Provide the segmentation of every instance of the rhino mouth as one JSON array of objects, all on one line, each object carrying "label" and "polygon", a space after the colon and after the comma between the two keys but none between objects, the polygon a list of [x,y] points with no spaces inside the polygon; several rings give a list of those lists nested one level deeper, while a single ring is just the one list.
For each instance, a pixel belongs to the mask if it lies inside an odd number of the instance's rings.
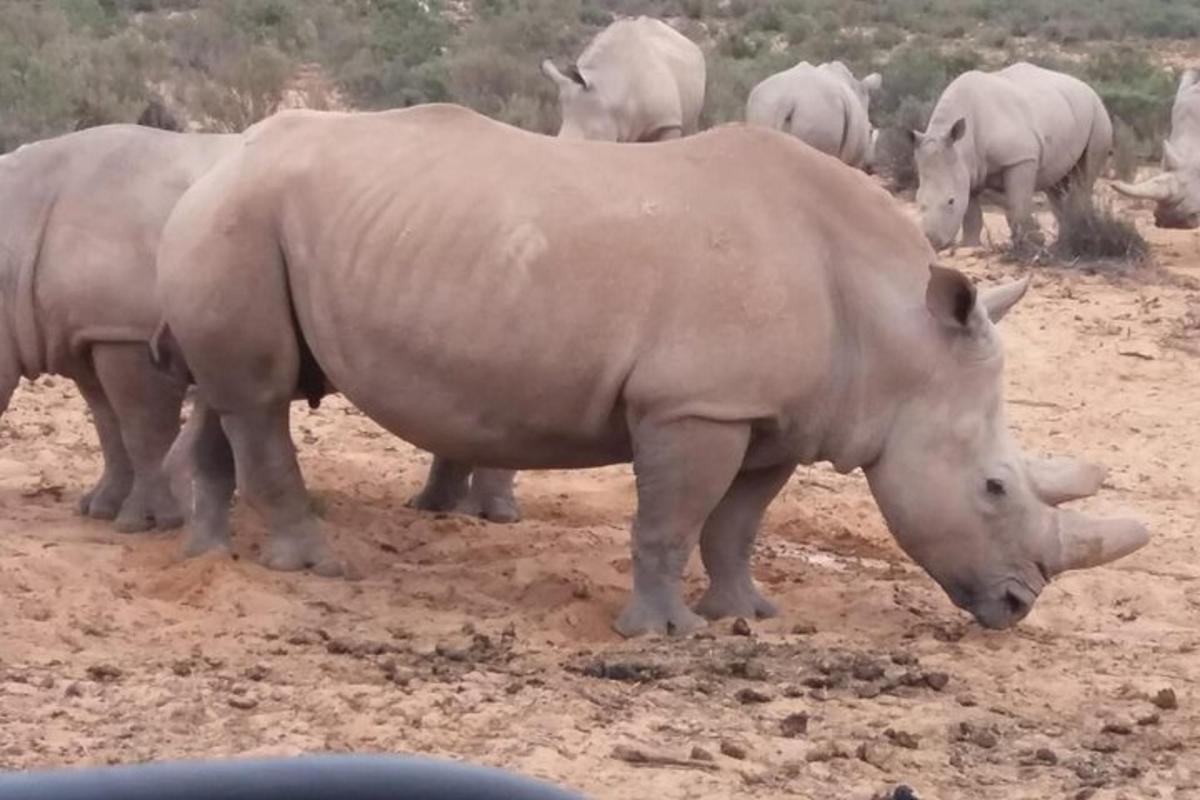
[{"label": "rhino mouth", "polygon": [[1189,230],[1200,227],[1200,214],[1191,214],[1181,213],[1173,209],[1156,209],[1154,217],[1156,227],[1167,229],[1185,229]]}]

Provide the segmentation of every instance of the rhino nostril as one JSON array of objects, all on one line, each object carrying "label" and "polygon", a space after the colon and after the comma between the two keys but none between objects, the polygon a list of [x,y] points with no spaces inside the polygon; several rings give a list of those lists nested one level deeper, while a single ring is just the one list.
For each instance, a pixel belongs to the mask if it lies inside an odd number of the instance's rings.
[{"label": "rhino nostril", "polygon": [[1006,590],[1004,597],[1004,602],[1008,610],[1013,617],[1021,617],[1028,611],[1028,605],[1026,601],[1010,590]]}]

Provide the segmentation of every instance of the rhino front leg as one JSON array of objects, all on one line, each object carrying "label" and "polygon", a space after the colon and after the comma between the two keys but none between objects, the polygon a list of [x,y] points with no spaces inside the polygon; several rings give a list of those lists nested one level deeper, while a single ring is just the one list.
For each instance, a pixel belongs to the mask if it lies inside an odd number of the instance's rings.
[{"label": "rhino front leg", "polygon": [[983,226],[982,205],[978,195],[970,195],[962,227],[962,243],[964,247],[980,247],[982,239],[981,235]]},{"label": "rhino front leg", "polygon": [[703,526],[700,543],[702,559],[710,580],[710,586],[694,608],[698,613],[710,619],[734,616],[753,619],[775,616],[778,612],[776,607],[762,596],[751,577],[750,563],[756,537],[767,507],[778,494],[794,471],[794,464],[740,473]]},{"label": "rhino front leg", "polygon": [[286,400],[263,408],[222,415],[221,422],[233,450],[237,483],[240,492],[267,521],[269,540],[262,559],[264,565],[272,569],[287,571],[311,569],[318,574],[331,577],[344,574],[344,565],[334,557],[311,507],[290,436],[288,417],[291,403]]},{"label": "rhino front leg", "polygon": [[471,466],[434,455],[425,485],[419,493],[408,501],[407,505],[417,510],[441,512],[455,511],[468,495]]},{"label": "rhino front leg", "polygon": [[1010,229],[1013,249],[1019,253],[1027,252],[1030,248],[1044,246],[1044,240],[1033,212],[1033,199],[1036,186],[1037,170],[1037,162],[1030,161],[1018,164],[1007,169],[1004,175],[1006,214]]},{"label": "rhino front leg", "polygon": [[133,484],[133,467],[122,439],[118,418],[95,375],[89,374],[77,378],[76,383],[90,410],[102,450],[104,463],[102,475],[96,485],[81,497],[78,508],[80,514],[96,519],[112,520],[116,518]]},{"label": "rhino front leg", "polygon": [[190,557],[216,550],[229,551],[231,544],[230,506],[235,486],[235,464],[232,450],[218,415],[197,399],[193,406],[192,414],[181,437],[188,459],[193,482],[192,503],[188,532],[184,547],[184,556]]},{"label": "rhino front leg", "polygon": [[520,520],[520,513],[513,491],[516,472],[509,470],[474,468],[471,474],[470,490],[467,497],[459,506],[459,511],[477,516],[495,523],[512,523]]},{"label": "rhino front leg", "polygon": [[117,515],[115,526],[120,532],[138,532],[154,528],[167,529],[182,526],[183,516],[163,467],[164,459],[179,432],[180,414],[185,388],[179,381],[153,367],[144,344],[105,344],[94,346],[92,356],[98,379],[119,421],[120,435],[133,468],[133,484]]},{"label": "rhino front leg", "polygon": [[633,595],[614,625],[624,637],[649,633],[685,635],[704,626],[704,620],[687,608],[682,591],[683,572],[705,521],[729,489],[742,464],[749,439],[749,429],[747,425],[713,422],[692,418],[665,424],[644,424],[634,429],[634,463],[638,500],[632,535]]}]

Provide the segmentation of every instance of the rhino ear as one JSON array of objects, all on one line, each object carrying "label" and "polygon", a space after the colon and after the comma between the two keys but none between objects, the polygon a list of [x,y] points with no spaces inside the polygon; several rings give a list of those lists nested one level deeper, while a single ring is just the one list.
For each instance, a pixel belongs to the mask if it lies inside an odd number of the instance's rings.
[{"label": "rhino ear", "polygon": [[552,80],[561,88],[581,87],[585,89],[589,88],[588,84],[578,69],[576,65],[570,65],[567,69],[565,74],[559,70],[552,60],[546,58],[541,65],[543,73]]},{"label": "rhino ear", "polygon": [[979,301],[986,311],[992,323],[998,323],[1018,301],[1023,298],[1031,282],[1031,277],[1027,275],[1024,279],[984,289],[979,294]]},{"label": "rhino ear", "polygon": [[966,131],[967,123],[965,119],[960,117],[954,123],[949,130],[947,136],[947,142],[951,144],[955,143],[963,137]]},{"label": "rhino ear", "polygon": [[974,284],[962,273],[955,269],[942,267],[935,264],[930,266],[930,278],[926,292],[926,306],[933,317],[944,325],[953,328],[964,329],[970,326],[972,313],[976,305],[977,293]]},{"label": "rhino ear", "polygon": [[915,147],[920,144],[925,135],[923,132],[913,129],[907,129],[906,131],[910,144]]},{"label": "rhino ear", "polygon": [[863,88],[870,92],[878,91],[882,86],[882,76],[878,73],[872,73],[864,78],[861,82]]}]

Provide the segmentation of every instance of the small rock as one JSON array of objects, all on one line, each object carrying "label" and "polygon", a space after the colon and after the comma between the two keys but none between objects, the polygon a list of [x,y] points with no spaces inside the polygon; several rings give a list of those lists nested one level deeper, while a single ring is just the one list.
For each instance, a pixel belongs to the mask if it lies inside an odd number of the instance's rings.
[{"label": "small rock", "polygon": [[1160,720],[1160,715],[1156,712],[1149,712],[1149,713],[1139,716],[1135,722],[1140,726],[1148,726],[1157,725]]},{"label": "small rock", "polygon": [[699,746],[695,746],[691,749],[690,758],[693,760],[709,762],[714,761],[714,756],[707,750]]},{"label": "small rock", "polygon": [[956,701],[960,706],[967,707],[974,707],[977,705],[977,701],[971,694],[962,694],[955,697]]},{"label": "small rock", "polygon": [[753,688],[743,688],[736,693],[736,698],[743,704],[758,704],[770,702],[773,698],[766,692]]},{"label": "small rock", "polygon": [[855,660],[851,672],[854,678],[861,681],[874,681],[883,677],[885,672],[883,666],[876,661],[865,656]]},{"label": "small rock", "polygon": [[814,747],[806,753],[805,759],[809,762],[823,762],[848,757],[848,753],[838,744],[834,742],[823,742]]},{"label": "small rock", "polygon": [[740,760],[747,758],[747,748],[742,744],[729,739],[722,739],[720,743],[720,751],[724,756]]},{"label": "small rock", "polygon": [[663,669],[656,665],[631,661],[606,661],[601,658],[596,658],[585,666],[581,672],[585,676],[625,682],[650,682],[666,676]]},{"label": "small rock", "polygon": [[1085,748],[1096,752],[1108,754],[1116,752],[1120,749],[1117,742],[1114,738],[1101,736],[1085,741],[1084,744]]},{"label": "small rock", "polygon": [[862,699],[872,699],[878,697],[881,692],[880,684],[868,683],[862,684],[856,688],[855,692],[858,697]]},{"label": "small rock", "polygon": [[249,696],[235,696],[228,697],[227,702],[231,707],[241,710],[251,710],[258,706],[258,700]]},{"label": "small rock", "polygon": [[893,752],[883,744],[876,742],[861,742],[856,753],[858,759],[879,769],[885,771],[889,769],[893,758]]},{"label": "small rock", "polygon": [[244,675],[247,679],[256,682],[260,682],[266,679],[270,673],[270,668],[263,664],[256,664],[246,669]]},{"label": "small rock", "polygon": [[898,730],[891,728],[885,729],[885,734],[892,742],[901,747],[914,750],[919,748],[919,737],[911,732],[903,730]]},{"label": "small rock", "polygon": [[889,800],[919,800],[913,789],[905,784],[901,784],[896,786],[890,795]]},{"label": "small rock", "polygon": [[181,677],[185,677],[191,675],[193,667],[191,659],[180,659],[175,661],[171,665],[171,669],[174,674]]},{"label": "small rock", "polygon": [[791,632],[795,635],[811,635],[817,632],[816,626],[810,623],[799,623],[794,625]]},{"label": "small rock", "polygon": [[993,749],[998,743],[998,737],[994,732],[985,728],[979,727],[968,722],[961,722],[958,729],[958,737],[960,740],[967,741],[983,749]]},{"label": "small rock", "polygon": [[729,673],[733,676],[758,681],[766,680],[767,676],[767,671],[764,665],[758,661],[750,660],[732,661],[728,667]]},{"label": "small rock", "polygon": [[806,712],[802,711],[790,714],[783,719],[780,724],[782,736],[789,738],[799,738],[807,733],[809,718]]},{"label": "small rock", "polygon": [[1112,720],[1105,723],[1102,728],[1102,733],[1121,735],[1129,735],[1132,731],[1132,727],[1126,720]]},{"label": "small rock", "polygon": [[113,665],[103,663],[89,666],[86,671],[88,677],[97,682],[112,682],[118,680],[122,674],[121,670]]},{"label": "small rock", "polygon": [[1058,763],[1058,758],[1055,752],[1048,748],[1043,747],[1036,750],[1034,756],[1037,762],[1048,765],[1054,765]]},{"label": "small rock", "polygon": [[80,684],[76,682],[72,682],[65,687],[64,694],[65,696],[75,698],[82,696],[83,692]]},{"label": "small rock", "polygon": [[1159,708],[1163,710],[1173,710],[1178,708],[1178,704],[1176,694],[1172,688],[1162,688],[1152,697],[1152,703]]},{"label": "small rock", "polygon": [[905,651],[899,651],[892,653],[891,658],[892,662],[899,666],[916,666],[919,660],[916,656]]},{"label": "small rock", "polygon": [[56,684],[56,681],[53,675],[48,674],[43,677],[39,683],[39,688],[45,690],[49,690],[54,688]]},{"label": "small rock", "polygon": [[944,672],[931,671],[924,674],[923,678],[927,686],[935,691],[942,691],[948,685],[949,679],[949,675]]},{"label": "small rock", "polygon": [[804,690],[800,687],[795,685],[789,684],[782,689],[783,696],[789,698],[797,698],[805,696]]},{"label": "small rock", "polygon": [[731,629],[732,634],[734,635],[747,637],[752,635],[751,627],[745,618],[738,617],[733,623]]}]

